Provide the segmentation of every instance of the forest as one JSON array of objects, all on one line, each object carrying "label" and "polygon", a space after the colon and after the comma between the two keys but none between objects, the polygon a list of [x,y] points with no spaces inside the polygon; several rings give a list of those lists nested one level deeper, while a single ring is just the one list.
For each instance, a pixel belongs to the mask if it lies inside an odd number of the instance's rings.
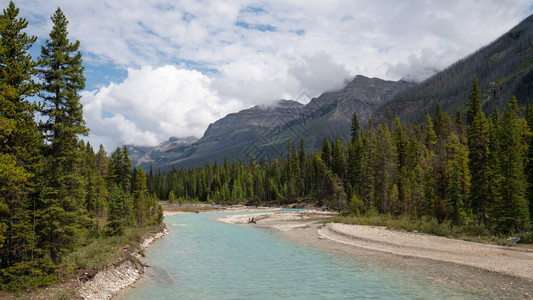
[{"label": "forest", "polygon": [[533,210],[533,141],[530,129],[533,125],[533,108],[521,109],[513,96],[502,115],[496,110],[487,118],[481,108],[481,94],[476,77],[471,86],[465,122],[459,110],[453,118],[441,110],[437,102],[433,116],[426,115],[424,125],[407,124],[391,115],[377,125],[369,118],[367,127],[363,129],[355,112],[353,116],[350,141],[346,142],[339,138],[330,140],[325,136],[321,152],[306,153],[304,139],[297,145],[293,142],[288,143],[287,157],[278,157],[272,161],[257,162],[252,156],[249,162],[235,161],[189,169],[174,169],[167,173],[148,171],[148,189],[160,198],[171,202],[196,201],[230,204],[245,203],[252,205],[266,204],[277,205],[306,202],[319,206],[327,206],[340,212],[357,216],[382,214],[394,216],[407,215],[410,219],[431,218],[441,223],[447,221],[452,227],[475,223],[495,234],[515,233],[530,230]]},{"label": "forest", "polygon": [[142,232],[162,224],[163,216],[159,198],[174,203],[189,201],[224,204],[270,205],[305,204],[328,207],[348,216],[386,215],[392,217],[407,216],[410,220],[429,219],[452,226],[477,225],[496,235],[531,232],[533,211],[533,107],[521,108],[512,96],[502,114],[496,110],[487,117],[483,111],[477,78],[469,78],[465,84],[472,87],[463,93],[468,96],[467,110],[450,117],[437,103],[432,115],[426,115],[424,124],[406,123],[389,113],[379,124],[369,119],[366,128],[361,128],[357,113],[353,114],[350,141],[325,136],[321,151],[307,153],[304,140],[288,142],[286,156],[279,156],[271,161],[227,161],[189,169],[177,168],[165,173],[133,169],[127,147],[118,148],[109,155],[101,145],[98,151],[82,139],[90,133],[84,121],[80,92],[86,87],[79,41],[69,41],[67,28],[68,21],[59,7],[51,18],[53,27],[36,60],[28,53],[38,37],[26,35],[27,20],[18,16],[19,11],[11,1],[0,17],[0,289],[9,291],[44,286],[73,274],[76,269],[94,266],[85,260],[96,252],[118,251],[116,246],[136,242]]},{"label": "forest", "polygon": [[11,1],[0,17],[0,243],[0,289],[9,291],[25,289],[47,285],[72,274],[79,268],[91,266],[95,251],[111,257],[105,250],[119,252],[112,244],[128,242],[127,238],[119,238],[129,234],[141,234],[144,228],[150,229],[163,221],[162,209],[154,195],[148,194],[145,172],[141,169],[133,171],[127,148],[116,149],[109,158],[102,145],[96,154],[90,144],[80,138],[87,135],[89,131],[85,124],[79,92],[86,87],[79,41],[71,42],[68,38],[67,19],[59,7],[52,16],[53,27],[48,38],[42,47],[40,57],[35,61],[28,52],[38,37],[28,35],[23,31],[28,25],[26,19],[18,17],[19,11]]}]

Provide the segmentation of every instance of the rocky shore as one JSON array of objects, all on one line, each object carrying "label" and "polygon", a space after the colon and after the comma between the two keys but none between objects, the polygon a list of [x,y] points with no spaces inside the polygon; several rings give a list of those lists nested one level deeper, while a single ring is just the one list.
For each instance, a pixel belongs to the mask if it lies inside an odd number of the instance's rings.
[{"label": "rocky shore", "polygon": [[533,299],[533,251],[516,247],[483,244],[451,239],[419,233],[391,230],[384,227],[352,225],[324,222],[328,216],[328,212],[312,211],[304,212],[271,212],[256,214],[244,214],[224,216],[216,219],[221,222],[246,226],[257,226],[277,231],[288,238],[310,246],[340,253],[378,265],[382,264],[399,272],[415,273],[425,280],[459,289],[467,288],[483,296],[498,299]]},{"label": "rocky shore", "polygon": [[95,274],[85,274],[79,280],[77,291],[78,296],[84,299],[109,299],[116,295],[142,277],[145,272],[145,265],[141,262],[142,252],[159,239],[168,234],[168,229],[164,226],[161,231],[152,234],[145,239],[141,245],[142,250],[138,250],[122,258],[121,260],[104,267]]},{"label": "rocky shore", "polygon": [[522,279],[533,283],[533,252],[504,246],[476,243],[425,234],[392,230],[381,227],[328,223],[317,230],[320,237],[351,246],[403,256],[427,259],[473,267]]}]

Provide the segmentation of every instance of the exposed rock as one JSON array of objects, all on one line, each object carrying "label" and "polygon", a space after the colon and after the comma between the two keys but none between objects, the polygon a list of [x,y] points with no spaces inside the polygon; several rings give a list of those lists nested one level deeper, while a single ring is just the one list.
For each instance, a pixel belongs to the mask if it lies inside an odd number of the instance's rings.
[{"label": "exposed rock", "polygon": [[[84,299],[110,299],[142,277],[145,272],[145,266],[140,260],[142,253],[138,250],[132,254],[128,255],[120,260],[109,265],[97,272],[91,271],[85,272],[79,279],[79,286],[77,290],[78,295]],[[161,231],[153,234],[146,238],[141,245],[142,250],[146,249],[156,241],[168,234],[168,230],[165,226]]]},{"label": "exposed rock", "polygon": [[515,244],[519,242],[520,240],[520,238],[518,237],[508,237],[506,241],[511,244]]},{"label": "exposed rock", "polygon": [[346,142],[350,137],[351,120],[354,112],[358,112],[360,123],[365,124],[369,116],[383,104],[391,100],[395,94],[414,85],[403,81],[387,81],[376,78],[369,78],[362,76],[357,76],[342,89],[325,93],[318,97],[312,99],[307,105],[291,100],[281,100],[272,103],[268,106],[258,106],[235,113],[230,114],[210,125],[201,139],[189,145],[171,145],[167,147],[158,146],[156,150],[150,151],[138,160],[131,154],[132,162],[139,163],[144,167],[152,165],[154,169],[168,170],[174,167],[196,167],[215,162],[222,163],[226,157],[229,161],[236,160],[241,160],[247,163],[253,155],[257,161],[273,159],[279,155],[285,156],[288,142],[299,141],[300,137],[305,137],[307,151],[312,152],[316,149],[320,149],[323,138],[327,136],[331,139],[340,135]]}]

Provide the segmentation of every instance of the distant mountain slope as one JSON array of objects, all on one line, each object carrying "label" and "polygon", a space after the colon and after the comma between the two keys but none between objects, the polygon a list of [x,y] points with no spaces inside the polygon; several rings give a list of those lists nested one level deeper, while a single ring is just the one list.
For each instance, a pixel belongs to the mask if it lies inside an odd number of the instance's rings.
[{"label": "distant mountain slope", "polygon": [[347,140],[349,136],[351,120],[354,111],[358,112],[361,122],[365,123],[372,113],[383,104],[391,100],[396,93],[411,86],[411,83],[387,81],[375,78],[370,79],[363,76],[356,76],[346,87],[338,91],[325,93],[319,97],[313,99],[305,106],[299,102],[288,100],[281,100],[270,106],[258,106],[235,113],[230,114],[210,125],[201,139],[189,145],[159,147],[155,150],[149,150],[137,160],[132,159],[137,165],[141,165],[146,168],[152,165],[154,169],[168,170],[174,166],[179,167],[201,166],[206,163],[223,162],[225,158],[232,160],[240,159],[247,162],[254,155],[257,160],[272,159],[279,155],[286,155],[287,142],[294,142],[298,145],[299,139],[303,136],[306,140],[306,146],[308,150],[319,149],[323,139],[326,135],[333,139],[337,134]]},{"label": "distant mountain slope", "polygon": [[403,121],[422,122],[425,114],[432,113],[436,102],[440,102],[442,109],[452,114],[458,109],[464,110],[471,87],[472,79],[477,76],[483,95],[483,108],[486,113],[490,113],[496,108],[502,109],[512,95],[516,95],[522,105],[532,100],[533,92],[533,14],[492,43],[484,47],[423,82],[395,96],[392,101],[375,112],[376,119],[383,118],[389,108],[394,115],[399,115]]},{"label": "distant mountain slope", "polygon": [[337,135],[347,141],[350,135],[351,122],[354,112],[357,112],[359,119],[362,124],[366,124],[369,117],[379,108],[384,104],[392,100],[397,93],[414,85],[403,81],[388,81],[376,78],[369,78],[358,75],[344,88],[338,91],[324,93],[320,97],[312,99],[303,109],[299,117],[286,124],[284,128],[294,133],[296,138],[303,136],[305,137],[307,146],[313,149],[320,149],[324,136],[328,136],[330,140],[336,137]]}]

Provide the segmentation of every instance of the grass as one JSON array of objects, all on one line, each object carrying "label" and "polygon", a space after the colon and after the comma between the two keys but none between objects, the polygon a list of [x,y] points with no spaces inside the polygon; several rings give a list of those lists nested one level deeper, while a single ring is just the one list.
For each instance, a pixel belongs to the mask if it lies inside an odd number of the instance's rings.
[{"label": "grass", "polygon": [[[506,240],[507,236],[496,236],[492,234],[488,228],[481,224],[471,221],[464,225],[452,225],[450,221],[445,221],[440,223],[434,218],[430,218],[424,217],[416,219],[406,215],[401,215],[397,217],[388,215],[368,215],[364,216],[346,215],[339,215],[329,221],[339,223],[363,225],[384,226],[390,229],[412,232],[418,232],[431,234],[444,237],[469,241],[483,243],[488,243],[511,246]],[[529,243],[533,242],[533,231],[516,235],[521,238],[521,243]]]},{"label": "grass", "polygon": [[101,267],[118,260],[123,256],[136,250],[141,250],[140,246],[145,236],[154,231],[158,230],[159,226],[149,226],[145,227],[133,228],[130,227],[126,228],[124,235],[120,236],[102,237],[88,241],[85,246],[83,246],[68,255],[65,260],[65,264],[71,264],[74,269],[91,269]]},{"label": "grass", "polygon": [[[120,261],[128,255],[136,250],[142,251],[140,246],[145,237],[151,232],[160,231],[160,226],[147,226],[138,228],[126,228],[124,235],[107,237],[99,236],[93,232],[88,234],[82,246],[69,254],[64,258],[61,264],[55,267],[55,271],[50,276],[54,279],[44,284],[40,284],[27,282],[33,278],[31,277],[17,289],[20,292],[4,292],[0,291],[0,299],[77,299],[75,287],[70,279],[79,277],[85,274],[90,274],[94,275],[98,270],[112,263]],[[54,281],[58,282],[51,285]]]}]

